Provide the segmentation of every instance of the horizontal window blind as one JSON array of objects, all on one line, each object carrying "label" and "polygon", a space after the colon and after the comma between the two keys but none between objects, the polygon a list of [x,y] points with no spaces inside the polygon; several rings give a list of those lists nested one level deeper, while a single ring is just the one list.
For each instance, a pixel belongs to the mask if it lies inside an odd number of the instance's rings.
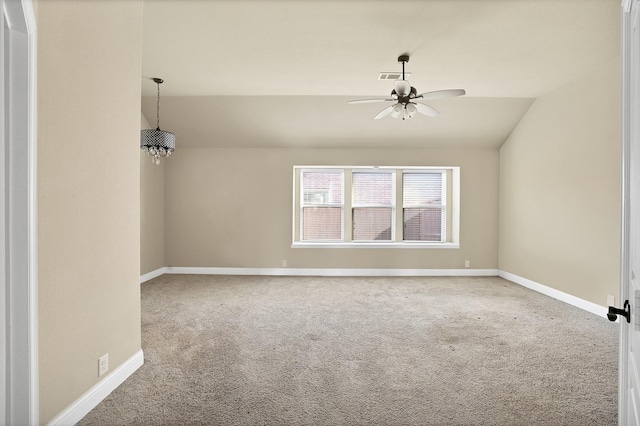
[{"label": "horizontal window blind", "polygon": [[445,228],[446,214],[444,201],[446,194],[446,181],[444,172],[431,172],[427,173],[403,173],[403,241],[444,241],[446,234]]},{"label": "horizontal window blind", "polygon": [[342,171],[322,171],[318,172],[314,171],[302,171],[302,183],[303,203],[314,205],[328,205],[333,204],[342,205],[343,201],[344,175]]},{"label": "horizontal window blind", "polygon": [[301,171],[301,219],[302,223],[301,230],[301,239],[305,241],[339,241],[343,239],[344,177],[343,171]]},{"label": "horizontal window blind", "polygon": [[303,223],[303,239],[312,241],[325,240],[342,240],[342,220],[343,212],[342,208],[336,207],[303,207],[303,213],[302,217]]},{"label": "horizontal window blind", "polygon": [[391,240],[392,236],[391,230],[393,213],[391,208],[353,208],[353,240],[365,240],[374,241],[378,240],[387,241]]},{"label": "horizontal window blind", "polygon": [[353,172],[352,177],[352,191],[353,195],[352,200],[353,206],[392,206],[394,203],[393,173],[377,173]]},{"label": "horizontal window blind", "polygon": [[394,180],[394,174],[390,172],[381,173],[359,172],[352,172],[352,224],[353,240],[360,241],[391,241],[393,234],[393,208],[395,203]]}]

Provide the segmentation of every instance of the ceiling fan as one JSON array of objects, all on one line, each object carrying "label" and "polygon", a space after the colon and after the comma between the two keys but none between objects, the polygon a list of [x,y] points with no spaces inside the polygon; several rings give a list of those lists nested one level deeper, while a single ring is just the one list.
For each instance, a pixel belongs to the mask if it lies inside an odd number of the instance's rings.
[{"label": "ceiling fan", "polygon": [[431,100],[465,95],[465,89],[452,89],[427,92],[418,94],[415,88],[411,86],[405,78],[405,63],[409,61],[409,55],[402,55],[398,57],[398,62],[402,62],[402,78],[395,81],[394,88],[391,93],[390,98],[381,98],[356,100],[347,102],[350,104],[384,102],[397,102],[379,112],[374,118],[379,119],[389,116],[393,118],[401,118],[404,120],[411,118],[418,112],[431,117],[435,117],[439,114],[437,110],[428,105],[415,101],[420,100]]}]

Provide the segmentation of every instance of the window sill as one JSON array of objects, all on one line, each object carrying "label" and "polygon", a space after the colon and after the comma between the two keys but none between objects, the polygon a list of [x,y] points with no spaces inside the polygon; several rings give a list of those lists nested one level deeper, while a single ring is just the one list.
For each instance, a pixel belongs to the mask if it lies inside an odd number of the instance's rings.
[{"label": "window sill", "polygon": [[367,249],[372,248],[376,249],[380,248],[421,249],[459,249],[459,243],[447,242],[444,243],[440,242],[381,242],[379,243],[371,242],[293,242],[291,246],[293,248],[365,248]]}]

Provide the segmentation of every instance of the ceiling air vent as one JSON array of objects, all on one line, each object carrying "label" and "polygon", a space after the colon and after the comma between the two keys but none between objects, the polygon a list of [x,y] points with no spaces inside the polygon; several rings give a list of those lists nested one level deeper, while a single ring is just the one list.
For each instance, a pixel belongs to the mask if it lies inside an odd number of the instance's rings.
[{"label": "ceiling air vent", "polygon": [[[378,80],[397,80],[402,78],[402,72],[381,72],[379,75]],[[411,73],[405,73],[405,78],[407,81]]]}]

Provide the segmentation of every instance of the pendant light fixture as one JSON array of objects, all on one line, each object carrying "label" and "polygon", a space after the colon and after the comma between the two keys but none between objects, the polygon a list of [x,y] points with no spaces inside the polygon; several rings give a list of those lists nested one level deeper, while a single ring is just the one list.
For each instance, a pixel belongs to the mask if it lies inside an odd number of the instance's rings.
[{"label": "pendant light fixture", "polygon": [[157,123],[155,129],[147,129],[141,130],[141,139],[140,148],[146,150],[152,158],[152,162],[159,166],[161,157],[168,157],[175,149],[175,135],[170,132],[160,130],[159,121],[160,84],[164,81],[159,78],[153,78],[152,80],[156,83],[158,88],[157,93]]}]

